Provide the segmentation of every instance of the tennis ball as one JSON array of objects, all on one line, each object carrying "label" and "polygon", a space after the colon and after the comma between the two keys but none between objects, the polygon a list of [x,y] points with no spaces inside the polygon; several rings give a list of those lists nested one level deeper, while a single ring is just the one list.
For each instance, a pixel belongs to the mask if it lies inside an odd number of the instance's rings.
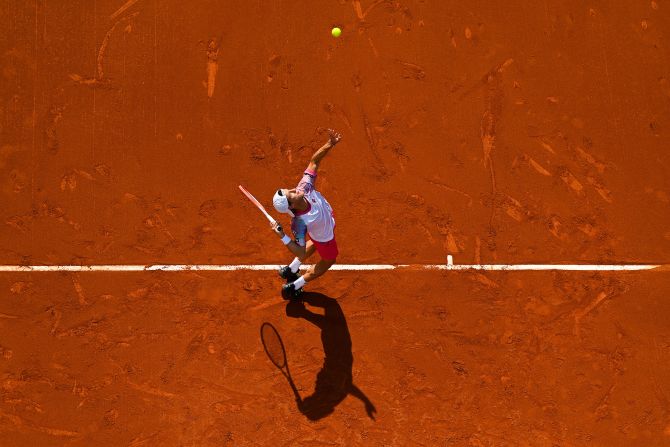
[{"label": "tennis ball", "polygon": [[338,37],[341,35],[342,31],[339,27],[334,27],[331,32],[332,36],[337,38]]}]

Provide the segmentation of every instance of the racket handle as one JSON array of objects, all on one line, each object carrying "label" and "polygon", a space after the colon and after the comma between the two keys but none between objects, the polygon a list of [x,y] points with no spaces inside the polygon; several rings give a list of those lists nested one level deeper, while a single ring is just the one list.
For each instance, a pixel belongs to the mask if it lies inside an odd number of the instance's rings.
[{"label": "racket handle", "polygon": [[278,231],[282,232],[283,230],[281,225],[279,223],[277,226]]}]

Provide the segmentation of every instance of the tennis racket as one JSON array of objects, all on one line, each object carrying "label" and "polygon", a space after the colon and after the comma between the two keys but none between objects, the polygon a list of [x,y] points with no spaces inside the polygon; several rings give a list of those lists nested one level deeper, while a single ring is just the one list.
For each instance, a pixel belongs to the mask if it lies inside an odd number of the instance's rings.
[{"label": "tennis racket", "polygon": [[264,322],[261,327],[260,333],[263,346],[267,355],[271,361],[283,374],[289,383],[297,400],[300,400],[300,396],[290,375],[288,367],[285,349],[283,343],[279,334],[274,326],[268,322]]},{"label": "tennis racket", "polygon": [[[276,220],[271,216],[269,214],[257,199],[241,185],[238,185],[239,188],[246,197],[263,213],[270,223],[275,224]],[[278,228],[279,231],[282,231],[281,225],[279,225]]]}]

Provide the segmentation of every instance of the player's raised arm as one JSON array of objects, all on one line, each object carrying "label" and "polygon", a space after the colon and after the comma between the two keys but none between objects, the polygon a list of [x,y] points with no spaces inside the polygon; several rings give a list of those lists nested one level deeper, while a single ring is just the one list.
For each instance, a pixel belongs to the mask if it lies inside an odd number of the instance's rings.
[{"label": "player's raised arm", "polygon": [[329,135],[329,141],[316,151],[312,157],[309,164],[307,169],[312,171],[316,173],[317,170],[322,159],[326,156],[330,149],[338,143],[341,139],[341,134],[337,132],[332,129],[328,129]]}]

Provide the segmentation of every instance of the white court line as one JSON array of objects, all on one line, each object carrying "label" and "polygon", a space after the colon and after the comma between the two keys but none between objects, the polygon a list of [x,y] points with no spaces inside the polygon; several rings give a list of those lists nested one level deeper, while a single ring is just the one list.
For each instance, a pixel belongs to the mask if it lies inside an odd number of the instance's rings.
[{"label": "white court line", "polygon": [[[479,264],[469,265],[465,264],[401,264],[397,265],[383,264],[334,264],[330,270],[349,271],[411,270],[474,270],[497,271],[535,271],[552,270],[575,271],[630,271],[651,270],[666,267],[664,271],[670,269],[670,264],[645,265],[635,264]],[[31,265],[0,265],[0,272],[130,272],[153,271],[231,271],[250,270],[261,271],[276,270],[281,266],[272,264],[238,265],[173,265]],[[301,269],[307,269],[311,265],[302,265]]]}]

